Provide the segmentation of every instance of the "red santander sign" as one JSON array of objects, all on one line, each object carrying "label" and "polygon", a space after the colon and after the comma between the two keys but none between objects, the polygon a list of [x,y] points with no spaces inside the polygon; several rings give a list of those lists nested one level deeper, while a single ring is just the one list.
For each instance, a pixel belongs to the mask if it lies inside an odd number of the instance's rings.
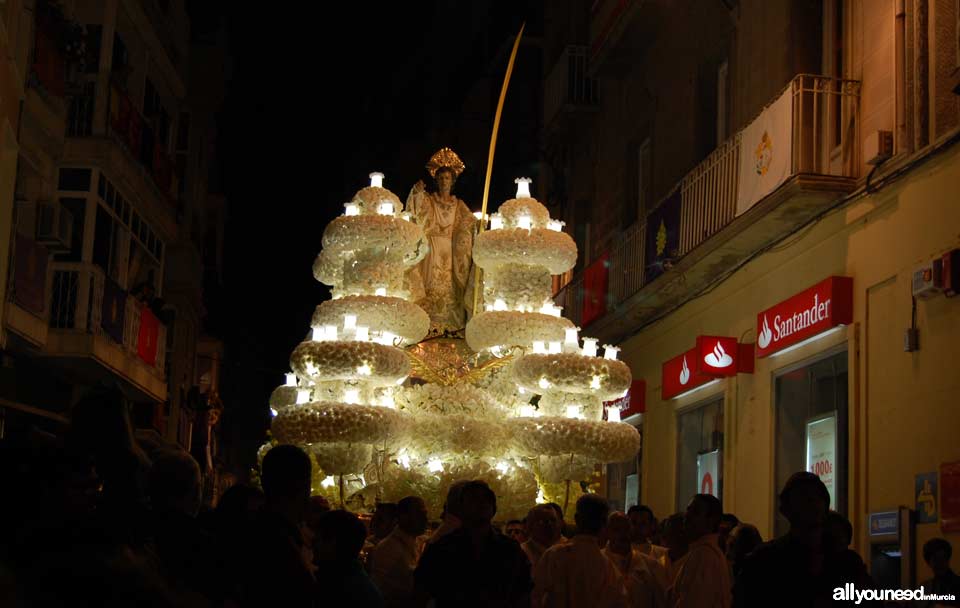
[{"label": "red santander sign", "polygon": [[853,316],[853,283],[850,277],[833,276],[758,314],[757,319],[757,340],[756,349],[757,357],[765,357],[829,330],[837,326],[851,324]]}]

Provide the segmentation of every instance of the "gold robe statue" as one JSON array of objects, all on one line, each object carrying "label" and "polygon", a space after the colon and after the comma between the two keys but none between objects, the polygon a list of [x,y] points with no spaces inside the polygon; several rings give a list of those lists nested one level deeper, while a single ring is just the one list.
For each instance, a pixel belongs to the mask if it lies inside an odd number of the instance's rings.
[{"label": "gold robe statue", "polygon": [[411,190],[406,202],[406,209],[422,228],[429,247],[426,257],[410,271],[409,281],[414,299],[430,316],[432,336],[464,329],[466,321],[464,297],[472,265],[471,257],[476,219],[463,201],[452,194],[453,185],[463,168],[463,164],[452,150],[444,148],[432,157],[427,167],[437,184],[437,192],[427,192],[423,181],[418,181]]}]

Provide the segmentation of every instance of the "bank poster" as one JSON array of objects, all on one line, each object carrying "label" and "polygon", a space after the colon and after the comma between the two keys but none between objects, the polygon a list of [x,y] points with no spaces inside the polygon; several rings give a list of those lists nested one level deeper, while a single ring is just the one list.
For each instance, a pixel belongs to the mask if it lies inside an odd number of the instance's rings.
[{"label": "bank poster", "polygon": [[819,476],[826,486],[830,496],[830,508],[836,508],[836,464],[837,442],[837,426],[836,413],[808,421],[806,431],[806,470]]},{"label": "bank poster", "polygon": [[698,483],[698,493],[705,494],[709,494],[719,498],[719,450],[714,450],[709,452],[698,454],[697,459]]}]

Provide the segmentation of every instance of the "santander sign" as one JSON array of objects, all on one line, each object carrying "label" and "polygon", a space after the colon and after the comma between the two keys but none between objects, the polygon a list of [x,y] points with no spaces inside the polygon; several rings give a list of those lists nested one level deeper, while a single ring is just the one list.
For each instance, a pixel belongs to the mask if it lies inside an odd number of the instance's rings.
[{"label": "santander sign", "polygon": [[766,310],[757,314],[757,357],[764,357],[822,333],[836,326],[850,324],[853,316],[852,303],[853,291],[851,278],[835,276],[827,279]]}]

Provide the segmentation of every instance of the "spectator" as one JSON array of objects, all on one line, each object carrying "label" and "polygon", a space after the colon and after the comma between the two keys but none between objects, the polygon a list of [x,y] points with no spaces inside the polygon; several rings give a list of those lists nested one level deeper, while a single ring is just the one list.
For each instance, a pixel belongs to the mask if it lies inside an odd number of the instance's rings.
[{"label": "spectator", "polygon": [[644,505],[633,505],[628,510],[627,514],[631,524],[631,538],[634,545],[640,552],[659,560],[666,552],[666,548],[656,545],[651,540],[657,528],[657,521],[651,508]]},{"label": "spectator", "polygon": [[305,520],[310,498],[312,464],[309,457],[300,448],[290,445],[279,445],[269,450],[263,459],[261,475],[265,498],[265,505],[258,514],[252,527],[250,543],[240,572],[241,606],[281,605],[286,606],[312,606],[315,592],[313,579],[309,569],[302,557],[303,539],[300,526]]},{"label": "spectator", "polygon": [[956,599],[952,601],[940,601],[940,605],[960,606],[960,578],[950,567],[950,562],[952,555],[952,547],[946,539],[940,538],[932,538],[923,545],[923,556],[924,560],[933,572],[934,576],[923,583],[924,593],[940,595],[953,595]]},{"label": "spectator", "polygon": [[668,589],[672,587],[677,575],[681,559],[687,555],[688,543],[684,527],[684,514],[678,513],[670,516],[662,522],[660,535],[668,552],[662,554],[658,560],[663,567],[665,575],[664,589]]},{"label": "spectator", "polygon": [[530,568],[524,553],[515,541],[495,531],[490,523],[496,512],[496,495],[483,481],[471,481],[462,487],[462,526],[427,547],[416,571],[417,598],[421,602],[434,600],[436,608],[485,607],[528,608],[531,585]]},{"label": "spectator", "polygon": [[317,605],[350,606],[357,608],[379,608],[383,606],[382,597],[365,572],[359,560],[359,554],[366,538],[366,530],[362,522],[353,514],[343,510],[325,512],[316,523],[315,531],[315,550],[317,558],[318,592]]},{"label": "spectator", "polygon": [[427,543],[430,544],[459,528],[461,524],[462,510],[462,503],[461,496],[463,487],[468,483],[466,480],[459,480],[452,483],[448,490],[447,496],[441,518],[442,521],[440,525],[431,535]]},{"label": "spectator", "polygon": [[372,567],[372,554],[373,550],[379,542],[385,539],[394,529],[397,523],[397,507],[396,503],[388,503],[385,502],[377,504],[369,523],[369,534],[366,539],[361,556],[364,562],[368,572],[370,572]]},{"label": "spectator", "polygon": [[535,571],[534,605],[546,608],[608,608],[626,606],[626,597],[620,574],[615,566],[601,551],[599,539],[605,528],[609,510],[607,504],[601,497],[591,494],[584,494],[577,501],[575,518],[577,533],[569,543],[560,544],[550,548],[542,556]]},{"label": "spectator", "polygon": [[718,541],[722,552],[726,554],[728,536],[733,529],[740,523],[739,519],[733,513],[723,513],[720,520],[720,525],[718,531]]},{"label": "spectator", "polygon": [[665,577],[663,568],[657,560],[643,553],[631,543],[632,525],[627,515],[620,512],[610,513],[606,531],[607,547],[602,551],[618,569],[622,577],[629,605],[634,608],[651,608],[665,606],[665,598],[663,584]]},{"label": "spectator", "polygon": [[531,567],[535,570],[536,566],[544,552],[561,540],[561,523],[555,509],[548,505],[542,504],[532,508],[526,517],[527,539],[521,546],[530,561]]},{"label": "spectator", "polygon": [[386,606],[406,606],[412,601],[414,589],[414,572],[420,557],[420,549],[416,538],[425,532],[428,518],[425,503],[419,497],[409,496],[400,500],[397,504],[398,521],[395,529],[373,549],[371,577],[383,597]]},{"label": "spectator", "polygon": [[521,544],[527,540],[527,537],[525,525],[523,521],[514,519],[507,522],[505,530],[506,535]]},{"label": "spectator", "polygon": [[708,494],[697,494],[691,500],[685,513],[684,527],[689,544],[688,552],[680,566],[672,588],[669,593],[671,608],[730,608],[732,600],[729,567],[718,541],[718,532],[722,511],[721,503],[716,497]]},{"label": "spectator", "polygon": [[742,564],[744,559],[763,542],[758,529],[754,525],[741,523],[732,530],[728,538],[726,556],[731,569],[732,580],[735,580],[742,568]]}]

